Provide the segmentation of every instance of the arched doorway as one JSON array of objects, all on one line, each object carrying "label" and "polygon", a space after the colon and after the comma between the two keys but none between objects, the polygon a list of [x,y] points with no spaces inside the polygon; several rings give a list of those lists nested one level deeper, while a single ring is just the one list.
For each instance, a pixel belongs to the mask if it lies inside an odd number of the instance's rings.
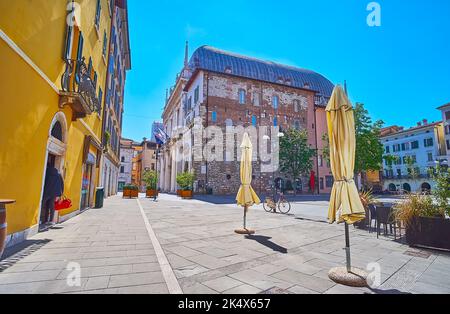
[{"label": "arched doorway", "polygon": [[396,192],[397,190],[397,188],[395,184],[391,183],[388,188],[390,192]]},{"label": "arched doorway", "polygon": [[431,185],[429,183],[425,182],[421,185],[421,189],[423,193],[430,193],[431,191]]},{"label": "arched doorway", "polygon": [[[56,168],[64,179],[65,175],[65,166],[64,168],[66,150],[67,148],[67,121],[65,115],[61,112],[57,112],[54,117],[49,128],[45,160],[43,168],[42,182],[40,203],[38,217],[38,223],[40,226],[44,215],[42,203],[43,203],[45,180],[46,179],[47,167],[50,166]],[[55,217],[58,215],[56,213]]]},{"label": "arched doorway", "polygon": [[408,183],[404,183],[403,186],[403,190],[406,192],[410,193],[412,189],[411,188],[410,184]]}]

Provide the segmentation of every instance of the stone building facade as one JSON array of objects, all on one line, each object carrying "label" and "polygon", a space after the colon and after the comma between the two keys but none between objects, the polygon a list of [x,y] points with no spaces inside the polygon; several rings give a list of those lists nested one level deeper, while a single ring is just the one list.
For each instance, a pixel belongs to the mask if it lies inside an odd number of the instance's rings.
[{"label": "stone building facade", "polygon": [[[254,147],[253,185],[257,193],[265,194],[270,192],[274,182],[278,178],[289,180],[302,192],[329,192],[332,186],[331,171],[322,159],[322,137],[326,130],[326,118],[324,109],[334,87],[332,83],[317,73],[225,52],[204,45],[195,51],[189,62],[186,56],[184,69],[177,78],[175,87],[171,89],[163,116],[164,126],[171,140],[163,149],[161,165],[161,187],[163,191],[176,192],[176,175],[183,171],[194,171],[196,175],[195,192],[211,192],[215,194],[235,194],[240,185],[239,168],[240,145],[245,128],[255,127],[258,134],[251,134]],[[260,158],[263,152],[272,150],[276,152],[279,147],[265,148],[276,142],[279,133],[289,128],[294,128],[307,131],[309,143],[318,153],[314,161],[314,173],[320,175],[316,177],[317,187],[310,191],[309,184],[309,177],[297,178],[284,177],[276,168],[268,172],[264,161]],[[197,127],[206,128],[212,126],[219,127],[224,135],[222,147],[235,147],[231,151],[226,149],[222,152],[212,152],[212,154],[224,154],[220,161],[197,160],[196,146],[191,137]],[[205,149],[207,142],[204,138],[201,148]],[[210,138],[216,137],[211,133]]]}]

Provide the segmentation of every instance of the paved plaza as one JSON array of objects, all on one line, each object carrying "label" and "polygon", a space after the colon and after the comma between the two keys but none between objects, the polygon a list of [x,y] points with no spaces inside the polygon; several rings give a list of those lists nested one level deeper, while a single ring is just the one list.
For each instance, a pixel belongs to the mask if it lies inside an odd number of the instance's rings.
[{"label": "paved plaza", "polygon": [[[256,230],[254,237],[234,234],[235,229],[242,227],[243,210],[225,200],[211,203],[212,199],[183,200],[171,195],[162,195],[157,203],[145,198],[125,200],[118,196],[106,200],[104,208],[89,210],[47,232],[41,233],[15,248],[9,249],[0,264],[0,293],[114,293],[256,294],[270,292],[303,294],[366,293],[450,293],[450,255],[442,252],[414,249],[390,237],[376,237],[376,233],[351,228],[352,256],[353,265],[365,269],[370,265],[379,265],[381,272],[381,285],[376,288],[351,288],[338,285],[328,279],[328,272],[332,267],[345,265],[344,230],[342,225],[330,225],[325,222],[327,206],[326,200],[310,198],[296,201],[291,215],[268,214],[260,206],[252,208],[248,215],[248,226]],[[68,284],[74,273],[79,264],[81,279],[77,285]]]}]

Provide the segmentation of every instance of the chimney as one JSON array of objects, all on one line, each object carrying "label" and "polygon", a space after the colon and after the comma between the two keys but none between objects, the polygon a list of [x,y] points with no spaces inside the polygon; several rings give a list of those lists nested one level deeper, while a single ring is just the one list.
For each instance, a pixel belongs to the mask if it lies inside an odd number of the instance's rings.
[{"label": "chimney", "polygon": [[427,119],[423,119],[422,123],[423,121],[423,125],[428,125],[428,120]]},{"label": "chimney", "polygon": [[423,126],[422,125],[422,122],[418,122],[417,125],[419,127]]}]

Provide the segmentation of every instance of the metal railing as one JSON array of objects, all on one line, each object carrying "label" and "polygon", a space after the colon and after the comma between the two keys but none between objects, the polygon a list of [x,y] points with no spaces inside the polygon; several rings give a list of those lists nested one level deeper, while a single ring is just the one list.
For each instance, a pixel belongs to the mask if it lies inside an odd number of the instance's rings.
[{"label": "metal railing", "polygon": [[63,92],[77,94],[82,98],[91,112],[99,112],[101,107],[98,99],[96,95],[96,88],[91,78],[88,68],[85,63],[85,59],[84,56],[81,60],[65,59],[66,69],[61,79],[61,85]]}]

